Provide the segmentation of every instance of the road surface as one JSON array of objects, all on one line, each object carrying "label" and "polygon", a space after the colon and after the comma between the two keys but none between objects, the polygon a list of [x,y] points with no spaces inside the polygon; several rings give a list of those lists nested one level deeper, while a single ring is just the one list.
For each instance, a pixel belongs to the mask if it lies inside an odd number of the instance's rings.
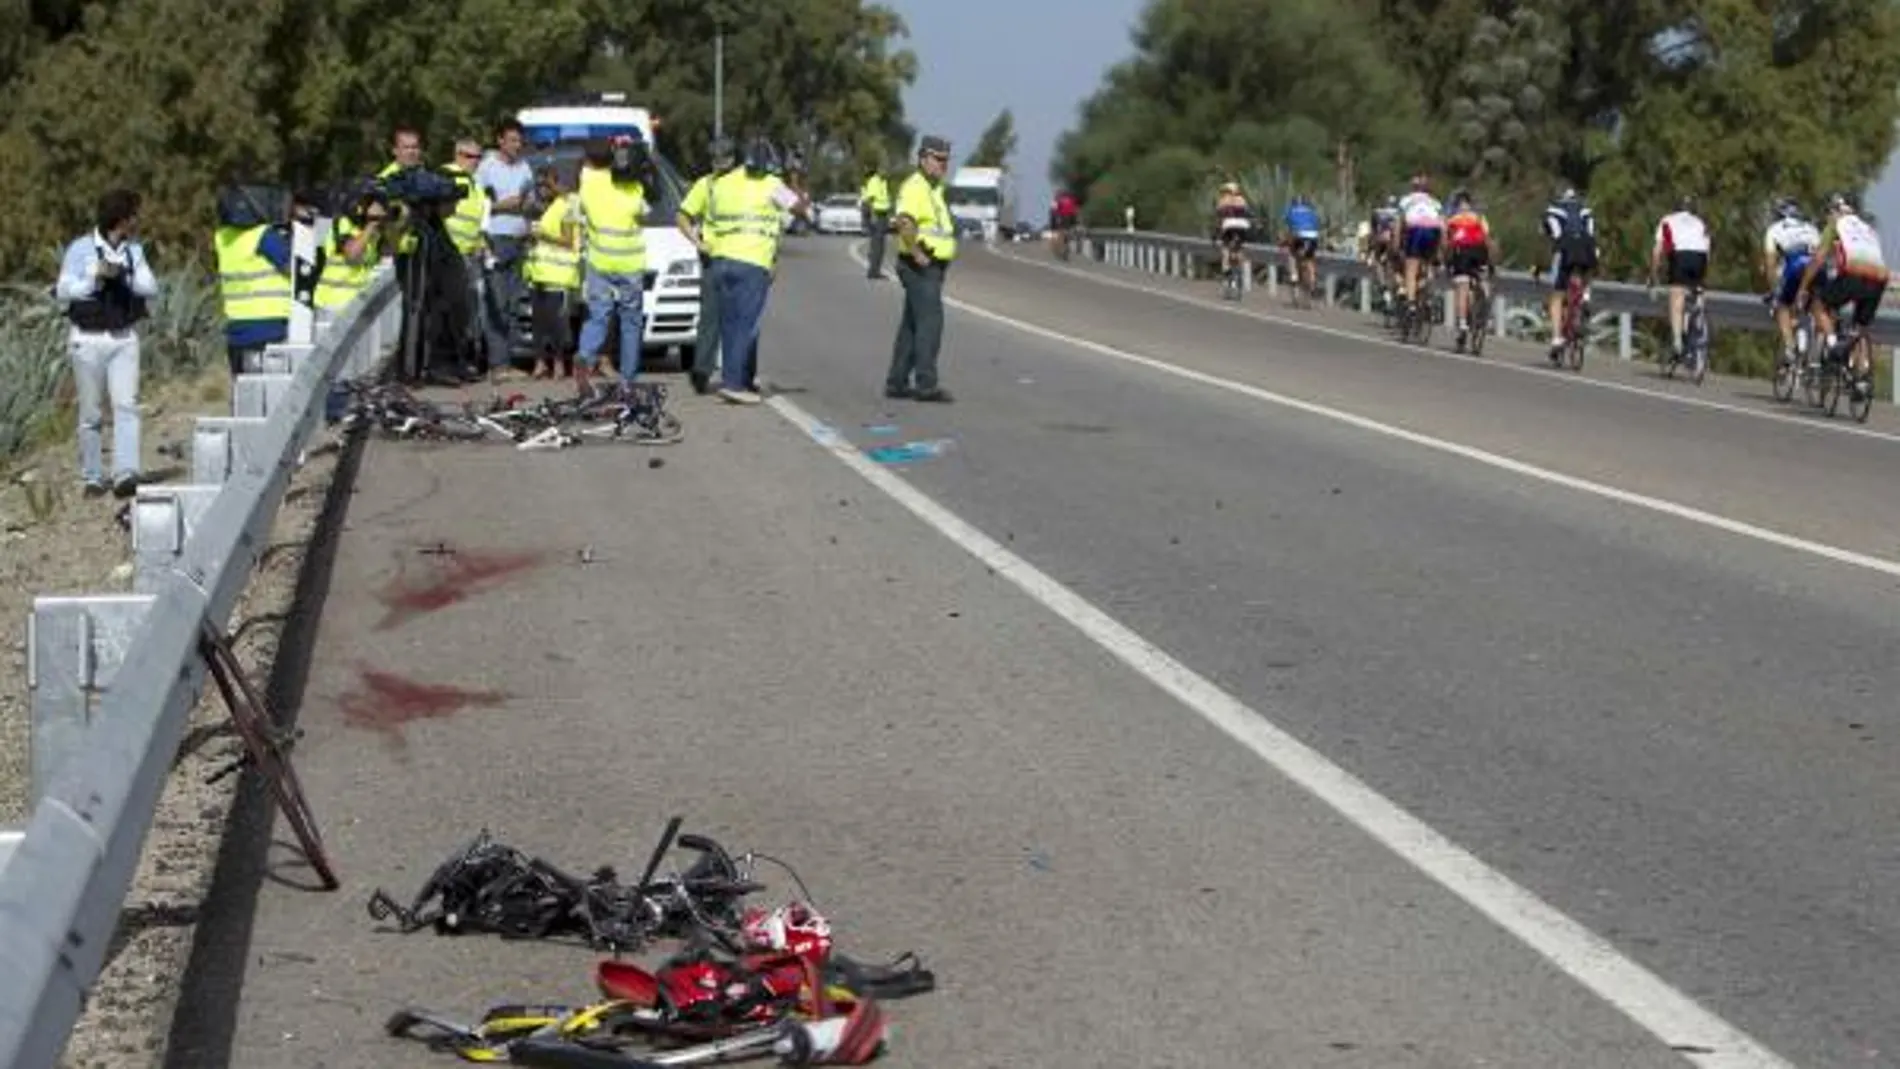
[{"label": "road surface", "polygon": [[[1900,440],[1789,419],[1705,405],[1490,365],[1538,359],[1503,346],[1484,362],[1421,356],[974,250],[954,270],[944,377],[959,403],[924,407],[881,398],[897,290],[865,279],[842,241],[794,243],[772,299],[764,375],[787,390],[762,410],[676,397],[689,440],[665,451],[595,448],[563,454],[373,445],[347,516],[302,708],[301,768],[347,882],[335,896],[264,883],[221,893],[172,1056],[178,1065],[428,1065],[442,1060],[378,1036],[382,1017],[407,1002],[470,1015],[495,1002],[586,998],[593,957],[573,949],[376,932],[362,905],[374,885],[407,896],[441,856],[481,828],[573,867],[634,865],[667,817],[796,864],[849,950],[871,958],[917,949],[943,980],[938,993],[896,1004],[895,1065],[1870,1066],[1900,1058],[1891,984],[1900,934],[1896,689],[1900,684],[1900,506],[1891,490]],[[471,554],[545,551],[546,559],[449,607],[393,620],[379,592],[438,563],[416,550],[443,541]],[[359,695],[369,672],[478,692],[453,714],[396,723]],[[927,456],[886,464],[865,452],[906,442]]]}]

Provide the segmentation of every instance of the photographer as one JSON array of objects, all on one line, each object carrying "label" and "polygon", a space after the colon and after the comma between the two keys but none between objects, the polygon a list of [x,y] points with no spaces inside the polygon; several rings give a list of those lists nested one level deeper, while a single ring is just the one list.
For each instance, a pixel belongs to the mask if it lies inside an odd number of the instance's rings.
[{"label": "photographer", "polygon": [[634,134],[590,146],[589,161],[595,170],[582,176],[579,193],[585,240],[584,298],[588,312],[580,340],[578,358],[584,374],[591,374],[598,365],[612,324],[617,320],[619,331],[619,378],[624,385],[636,380],[641,362],[644,275],[647,263],[644,223],[647,210],[646,189],[654,174],[652,158],[644,138]]},{"label": "photographer", "polygon": [[323,266],[317,284],[314,303],[318,309],[335,313],[363,292],[376,268],[381,248],[386,211],[366,190],[361,190],[353,199],[348,208],[334,219],[323,247]]},{"label": "photographer", "polygon": [[287,218],[274,220],[266,202],[277,199],[271,189],[232,184],[219,194],[218,225],[213,235],[226,337],[228,371],[234,377],[244,372],[247,360],[261,353],[267,345],[287,341],[293,289],[293,227],[298,223],[315,225],[317,195],[302,190],[291,197]]},{"label": "photographer", "polygon": [[78,436],[81,476],[87,497],[106,492],[102,437],[104,400],[109,394],[113,422],[112,493],[123,499],[135,493],[141,470],[140,415],[139,411],[140,347],[137,324],[147,316],[147,302],[158,295],[156,279],[140,243],[135,238],[140,207],[139,195],[128,190],[114,190],[99,198],[95,230],[74,240],[65,250],[55,292],[72,325],[68,345],[78,397]]}]

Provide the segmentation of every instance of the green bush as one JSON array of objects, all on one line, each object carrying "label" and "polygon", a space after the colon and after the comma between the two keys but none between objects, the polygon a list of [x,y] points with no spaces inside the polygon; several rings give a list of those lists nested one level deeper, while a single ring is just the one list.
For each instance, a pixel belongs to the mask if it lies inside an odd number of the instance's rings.
[{"label": "green bush", "polygon": [[[48,287],[0,286],[0,466],[10,462],[70,424],[62,402],[71,373],[65,350],[69,326]],[[192,375],[223,352],[223,323],[216,283],[197,268],[189,268],[160,276],[160,294],[150,305],[150,317],[143,325],[141,363],[145,383],[156,383],[176,375]]]}]

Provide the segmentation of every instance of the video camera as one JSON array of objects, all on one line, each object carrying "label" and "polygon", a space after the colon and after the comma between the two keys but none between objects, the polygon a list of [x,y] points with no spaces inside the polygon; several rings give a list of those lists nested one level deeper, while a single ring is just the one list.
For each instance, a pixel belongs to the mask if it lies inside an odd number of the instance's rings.
[{"label": "video camera", "polygon": [[616,138],[612,144],[609,171],[614,182],[638,181],[644,183],[651,183],[653,176],[653,163],[651,150],[644,138],[636,135]]},{"label": "video camera", "polygon": [[462,199],[467,192],[463,185],[455,179],[439,171],[417,165],[372,180],[366,189],[364,199],[387,207],[392,203],[399,203],[412,208],[451,207]]}]

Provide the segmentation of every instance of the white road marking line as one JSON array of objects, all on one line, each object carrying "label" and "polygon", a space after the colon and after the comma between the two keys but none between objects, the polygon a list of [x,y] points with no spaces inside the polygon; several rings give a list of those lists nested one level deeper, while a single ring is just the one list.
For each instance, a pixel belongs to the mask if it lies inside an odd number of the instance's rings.
[{"label": "white road marking line", "polygon": [[1192,381],[1331,420],[1526,477],[1828,560],[1900,579],[1900,562],[1796,536],[1686,505],[1543,468],[1496,453],[1392,425],[1332,407],[1314,403],[1089,340],[1076,338],[947,296],[944,302],[968,313],[1006,325],[1020,331]]},{"label": "white road marking line", "polygon": [[1471,357],[1317,323],[1277,315],[1144,285],[1130,280],[991,250],[991,254],[1007,261],[1171,300],[1212,311],[1226,313],[1358,342],[1459,363],[1471,367],[1489,367],[1517,373],[1539,376],[1543,381],[1567,383],[1631,394],[1659,401],[1763,419],[1819,432],[1841,433],[1900,444],[1900,434],[1814,418],[1677,394],[1640,386],[1559,373],[1535,367]]},{"label": "white road marking line", "polygon": [[1340,815],[1513,936],[1691,1062],[1707,1069],[1795,1069],[1791,1064],[1617,950],[1612,945],[1471,854],[1263,716],[986,535],[888,469],[864,456],[847,438],[781,395],[765,402],[841,462],[900,505]]}]

